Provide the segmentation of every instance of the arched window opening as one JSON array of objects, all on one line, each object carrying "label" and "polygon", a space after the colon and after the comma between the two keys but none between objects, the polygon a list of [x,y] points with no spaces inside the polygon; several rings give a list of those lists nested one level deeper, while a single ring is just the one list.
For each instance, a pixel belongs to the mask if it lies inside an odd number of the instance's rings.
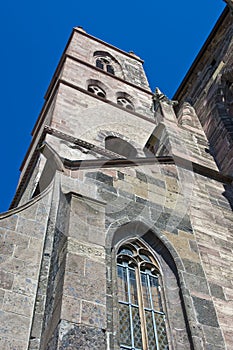
[{"label": "arched window opening", "polygon": [[123,97],[118,97],[117,100],[117,104],[121,106],[130,110],[134,110],[133,104],[127,99]]},{"label": "arched window opening", "polygon": [[106,94],[104,90],[102,89],[97,85],[89,85],[88,87],[88,91],[96,95],[97,96],[104,98],[106,97]]},{"label": "arched window opening", "polygon": [[139,242],[134,242],[120,247],[117,256],[117,281],[118,291],[119,323],[120,349],[143,350],[149,349],[158,350],[168,350],[168,342],[166,330],[166,319],[162,304],[161,287],[161,277],[159,265],[147,249],[141,246]]},{"label": "arched window opening", "polygon": [[118,137],[112,136],[108,136],[105,140],[105,148],[113,152],[123,156],[127,158],[135,158],[137,155],[137,151],[131,144],[124,140]]},{"label": "arched window opening", "polygon": [[124,79],[124,76],[121,65],[120,64],[116,58],[109,52],[99,50],[101,51],[95,51],[93,54],[93,64],[98,68],[112,75],[116,75],[116,76]]},{"label": "arched window opening", "polygon": [[114,71],[113,64],[112,66],[111,59],[108,59],[104,57],[98,57],[96,60],[96,67],[97,67],[113,75],[115,74]]}]

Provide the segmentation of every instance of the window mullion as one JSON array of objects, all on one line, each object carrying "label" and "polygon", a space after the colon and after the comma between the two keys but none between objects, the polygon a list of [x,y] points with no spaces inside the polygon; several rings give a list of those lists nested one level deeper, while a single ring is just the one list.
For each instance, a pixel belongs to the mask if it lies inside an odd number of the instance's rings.
[{"label": "window mullion", "polygon": [[137,277],[136,282],[137,280],[138,299],[139,307],[139,311],[141,320],[142,338],[143,350],[147,350],[148,348],[148,340],[146,326],[145,309],[143,298],[142,284],[141,277],[140,265],[139,265],[136,271]]},{"label": "window mullion", "polygon": [[130,282],[129,269],[127,265],[126,270],[127,277],[128,293],[128,302],[130,318],[130,323],[131,339],[131,344],[134,349],[134,340],[133,325],[132,308],[131,291]]},{"label": "window mullion", "polygon": [[156,344],[157,350],[159,350],[159,342],[157,333],[157,329],[155,317],[155,313],[154,308],[152,294],[151,289],[150,276],[148,274],[146,275],[147,279],[148,287],[150,299],[151,306],[152,318],[154,327],[154,331],[156,340]]}]

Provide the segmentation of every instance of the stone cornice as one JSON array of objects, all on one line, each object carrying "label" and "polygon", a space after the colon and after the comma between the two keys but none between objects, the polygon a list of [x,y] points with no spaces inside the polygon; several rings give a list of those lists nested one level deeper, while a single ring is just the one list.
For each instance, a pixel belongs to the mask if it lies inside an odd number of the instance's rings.
[{"label": "stone cornice", "polygon": [[136,55],[132,52],[129,52],[129,53],[118,48],[102,40],[91,35],[87,33],[82,29],[79,29],[79,27],[75,27],[73,30],[84,36],[88,37],[88,38],[93,40],[106,46],[114,50],[115,51],[119,52],[124,55],[130,57],[128,58],[134,59],[138,61],[143,64],[145,62],[140,57]]},{"label": "stone cornice", "polygon": [[[83,140],[75,138],[69,135],[65,134],[47,126],[46,126],[41,137],[41,144],[44,139],[46,134],[48,133],[67,141],[77,144],[82,147],[108,157],[108,158],[81,160],[73,160],[62,158],[60,158],[65,168],[76,171],[87,169],[104,168],[129,167],[140,166],[145,165],[168,164],[183,168],[189,171],[225,184],[233,184],[233,177],[199,164],[181,157],[175,156],[145,157],[128,159],[120,157],[119,155],[96,146]],[[40,150],[38,147],[33,154],[23,177],[18,187],[10,208],[14,208],[23,191],[24,187],[38,157]]]},{"label": "stone cornice", "polygon": [[104,159],[82,160],[75,160],[63,159],[64,167],[73,170],[103,168],[129,167],[135,166],[163,164],[169,164],[186,169],[195,173],[222,183],[228,184],[232,184],[233,180],[233,177],[223,174],[217,171],[204,166],[194,162],[191,162],[181,158],[169,156],[162,156],[158,157],[147,157],[143,158],[121,159],[123,158],[115,159]]}]

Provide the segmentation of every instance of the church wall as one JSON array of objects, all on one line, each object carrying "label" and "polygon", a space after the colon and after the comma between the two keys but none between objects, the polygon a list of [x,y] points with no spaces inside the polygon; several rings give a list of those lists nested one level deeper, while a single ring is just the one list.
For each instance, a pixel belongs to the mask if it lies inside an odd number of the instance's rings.
[{"label": "church wall", "polygon": [[233,30],[231,9],[226,8],[223,13],[210,36],[186,77],[174,97],[179,100],[181,106],[183,101],[189,101],[194,107],[205,132],[210,143],[210,149],[220,169],[228,174],[232,174],[233,165],[232,160],[232,134],[233,136],[232,123],[233,112],[232,105],[232,67],[233,63],[232,48],[233,42],[232,38]]},{"label": "church wall", "polygon": [[1,242],[1,280],[0,284],[1,304],[0,321],[1,325],[0,330],[0,349],[11,349],[15,348],[24,350],[28,347],[34,307],[36,302],[36,297],[40,272],[40,265],[43,254],[43,248],[50,206],[50,200],[51,196],[48,192],[41,200],[35,200],[23,207],[11,211],[1,215],[0,220]]},{"label": "church wall", "polygon": [[[38,349],[35,340],[42,330],[42,342],[45,349],[68,348],[68,343],[81,349],[84,335],[88,345],[103,348],[108,340],[112,344],[118,341],[112,337],[109,325],[117,311],[112,311],[112,296],[115,292],[108,270],[114,268],[115,262],[108,249],[111,235],[121,226],[131,222],[142,222],[147,224],[147,228],[152,229],[162,242],[166,243],[171,253],[176,257],[179,285],[184,295],[185,315],[181,314],[178,322],[179,309],[174,313],[177,295],[172,296],[165,282],[165,295],[167,287],[167,307],[172,329],[174,346],[178,349],[188,349],[187,330],[180,331],[174,330],[177,322],[184,325],[183,317],[188,320],[195,349],[224,349],[222,331],[230,347],[231,341],[231,328],[229,327],[231,304],[229,300],[232,293],[232,244],[230,226],[232,222],[230,209],[227,199],[223,200],[222,195],[224,188],[222,184],[198,175],[193,176],[188,170],[183,170],[174,165],[159,164],[140,167],[84,170],[78,170],[79,176],[62,176],[62,190],[67,194],[59,199],[60,203],[55,224],[58,236],[54,235],[53,257],[48,278],[49,288],[44,289],[43,307],[40,312],[42,318],[36,319],[38,305],[35,306],[30,348]],[[3,304],[4,312],[22,313],[22,319],[28,320],[26,337],[22,338],[23,349],[28,339],[34,303],[27,309],[21,310],[22,305],[15,302],[16,298],[13,285],[6,288]],[[22,219],[18,218],[18,225],[10,228],[12,232],[15,228],[20,236],[26,237],[32,232],[38,235],[35,219],[37,211],[36,206],[24,211],[23,216],[30,217],[29,224],[35,224],[34,230]],[[30,267],[30,274],[26,269],[25,279],[33,273],[32,266],[37,267],[34,284],[38,283],[38,261]],[[14,306],[8,306],[7,294],[14,295]],[[221,276],[218,276],[219,262],[225,259],[221,269]],[[64,215],[69,217],[69,226],[64,226]],[[15,319],[16,325],[11,325],[10,335],[20,320]],[[42,251],[36,246],[36,250],[41,261]],[[7,337],[3,341],[13,342],[12,337]],[[27,262],[30,249],[26,248]],[[23,232],[19,223],[24,221]],[[18,242],[15,247],[15,253],[20,246]],[[15,260],[12,251],[10,260]],[[35,301],[35,292],[30,298]],[[34,259],[35,251],[30,251]],[[54,205],[59,206],[56,198]],[[58,261],[58,270],[54,261]],[[19,279],[18,273],[14,278]],[[40,225],[43,232],[44,226]]]},{"label": "church wall", "polygon": [[[220,284],[216,275],[215,266],[216,251],[221,255],[227,256],[224,247],[227,241],[231,242],[229,232],[218,225],[220,217],[223,223],[231,214],[227,200],[222,202],[225,207],[225,219],[221,209],[221,203],[215,208],[210,208],[214,219],[210,221],[205,212],[210,210],[208,206],[214,191],[216,200],[218,194],[220,201],[223,186],[215,181],[208,181],[209,194],[205,196],[200,194],[200,188],[207,184],[206,179],[198,175],[191,186],[186,191],[185,196],[179,188],[179,175],[175,166],[157,166],[157,172],[153,166],[153,176],[147,174],[152,170],[141,171],[131,168],[104,170],[96,172],[85,172],[82,178],[85,185],[80,188],[90,183],[92,187],[89,194],[93,196],[93,188],[96,187],[95,198],[106,202],[105,210],[106,214],[105,225],[105,232],[114,231],[119,227],[127,223],[136,221],[147,222],[148,227],[155,229],[159,236],[165,239],[177,253],[184,265],[177,267],[183,282],[193,309],[189,314],[194,340],[198,349],[206,348],[211,349],[224,349],[222,331],[229,335],[230,329],[224,329],[223,314],[227,317],[227,311],[230,307],[224,295],[222,279]],[[88,223],[89,211],[86,207],[88,203],[92,202],[88,199],[80,199],[76,202],[85,203],[77,206],[77,213],[82,213],[71,219],[76,223],[70,225],[71,235],[75,235],[75,240],[85,240],[84,248],[88,251],[93,249],[90,232],[94,232],[90,219]],[[181,335],[173,335],[179,344],[179,350],[183,347],[187,349],[187,343],[181,341]],[[79,297],[68,295],[68,298],[74,297],[78,306],[83,296],[79,293]],[[225,264],[231,265],[231,247]],[[101,233],[97,233],[97,237],[99,248],[103,246],[100,237]],[[66,315],[66,322],[74,320],[72,312],[70,316]],[[216,248],[210,247],[209,236],[211,236]],[[73,287],[75,291],[79,290],[78,285],[73,281]],[[232,277],[232,271],[229,271],[225,281]],[[81,324],[85,323],[79,314],[77,316]],[[170,313],[172,318],[174,306],[170,306]],[[231,293],[229,283],[225,293]],[[219,310],[219,305],[224,305],[224,312]],[[95,201],[91,205],[91,210],[96,206]],[[108,250],[106,255],[107,261],[109,261]],[[75,189],[75,181],[73,181],[73,189]],[[216,334],[212,339],[210,334]],[[72,284],[73,279],[68,281]]]},{"label": "church wall", "polygon": [[[232,259],[233,246],[232,235],[233,222],[231,204],[233,194],[232,189],[229,185],[224,185],[213,180],[208,180],[202,176],[196,175],[196,183],[194,187],[190,214],[202,266],[209,285],[210,296],[216,309],[219,324],[222,330],[226,343],[227,349],[232,347],[233,328],[231,327],[232,309],[232,304],[231,297],[233,290],[233,286],[232,282],[233,278]],[[198,285],[195,294],[199,297],[202,293]],[[209,297],[205,297],[208,301]],[[211,333],[211,329],[208,331]]]}]

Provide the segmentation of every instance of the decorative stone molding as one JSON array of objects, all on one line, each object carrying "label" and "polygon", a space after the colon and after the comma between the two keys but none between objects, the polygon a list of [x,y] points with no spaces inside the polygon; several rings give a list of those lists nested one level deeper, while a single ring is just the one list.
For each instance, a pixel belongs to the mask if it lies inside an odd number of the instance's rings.
[{"label": "decorative stone molding", "polygon": [[162,93],[158,87],[157,86],[154,94],[152,98],[153,98],[154,103],[154,107],[155,111],[157,110],[160,104],[161,103],[165,102],[166,103],[169,105],[174,106],[178,104],[178,101],[174,101],[169,99],[166,95]]}]

